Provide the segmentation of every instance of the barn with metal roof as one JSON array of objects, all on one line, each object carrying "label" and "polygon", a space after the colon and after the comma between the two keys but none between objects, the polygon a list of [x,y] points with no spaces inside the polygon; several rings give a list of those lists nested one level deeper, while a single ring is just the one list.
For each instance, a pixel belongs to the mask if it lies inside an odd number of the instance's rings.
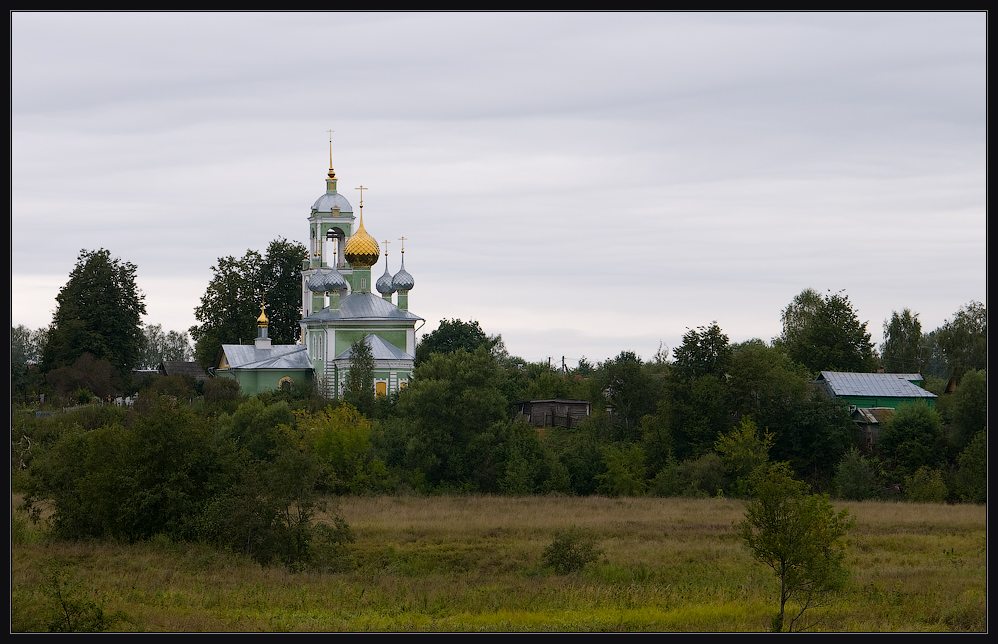
[{"label": "barn with metal roof", "polygon": [[915,384],[923,382],[920,374],[857,373],[822,371],[816,380],[831,396],[845,400],[852,406],[864,408],[896,408],[901,404],[919,401],[924,401],[929,407],[934,407],[936,395]]}]

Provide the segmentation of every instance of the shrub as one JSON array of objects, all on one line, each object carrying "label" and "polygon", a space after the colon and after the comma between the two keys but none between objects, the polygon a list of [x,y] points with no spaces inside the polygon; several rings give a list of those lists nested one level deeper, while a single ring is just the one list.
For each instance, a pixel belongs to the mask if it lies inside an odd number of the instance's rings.
[{"label": "shrub", "polygon": [[648,486],[645,476],[645,451],[639,444],[632,444],[628,446],[616,445],[608,445],[601,448],[601,453],[608,470],[596,476],[596,480],[600,483],[599,490],[611,496],[643,496]]},{"label": "shrub", "polygon": [[860,454],[857,448],[853,447],[842,459],[836,469],[834,482],[838,498],[850,500],[864,500],[880,497],[882,489],[872,463]]},{"label": "shrub", "polygon": [[52,563],[45,568],[42,592],[47,600],[45,624],[49,632],[101,632],[109,630],[117,622],[124,618],[123,613],[107,614],[101,605],[87,597],[80,580],[68,578],[61,565],[57,563]]},{"label": "shrub", "polygon": [[672,463],[664,467],[656,476],[652,483],[652,494],[665,497],[679,496],[697,498],[706,498],[714,496],[727,485],[722,458],[715,452],[710,452],[696,459],[688,459],[678,464]]},{"label": "shrub", "polygon": [[203,389],[206,403],[220,403],[237,400],[241,397],[241,389],[239,383],[233,379],[224,377],[212,378],[205,382]]},{"label": "shrub", "polygon": [[913,475],[904,477],[904,489],[906,499],[913,502],[940,503],[944,501],[948,493],[947,487],[943,481],[941,470],[930,468],[922,465]]},{"label": "shrub", "polygon": [[976,433],[968,446],[958,457],[958,469],[956,475],[956,483],[962,499],[969,502],[981,504],[986,503],[987,493],[987,441],[986,430],[982,429]]},{"label": "shrub", "polygon": [[597,546],[597,541],[595,537],[586,531],[575,526],[556,531],[554,541],[546,547],[543,553],[543,561],[545,566],[552,567],[557,574],[566,574],[578,571],[584,568],[586,564],[596,560],[603,554],[603,550]]}]

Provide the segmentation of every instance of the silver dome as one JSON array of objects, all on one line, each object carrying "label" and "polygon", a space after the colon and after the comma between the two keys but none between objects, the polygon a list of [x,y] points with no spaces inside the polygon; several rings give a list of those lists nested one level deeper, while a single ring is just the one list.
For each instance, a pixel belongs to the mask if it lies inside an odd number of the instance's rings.
[{"label": "silver dome", "polygon": [[404,255],[399,273],[396,273],[392,280],[392,285],[395,291],[408,291],[412,289],[414,285],[413,277],[404,269]]},{"label": "silver dome", "polygon": [[388,272],[387,261],[386,264],[386,268],[384,274],[376,281],[376,287],[379,292],[384,295],[394,293],[396,289],[393,285],[393,276]]},{"label": "silver dome", "polygon": [[352,207],[348,200],[342,195],[338,193],[325,193],[319,197],[313,205],[313,210],[320,212],[332,212],[334,207],[338,207],[341,213],[352,213]]}]

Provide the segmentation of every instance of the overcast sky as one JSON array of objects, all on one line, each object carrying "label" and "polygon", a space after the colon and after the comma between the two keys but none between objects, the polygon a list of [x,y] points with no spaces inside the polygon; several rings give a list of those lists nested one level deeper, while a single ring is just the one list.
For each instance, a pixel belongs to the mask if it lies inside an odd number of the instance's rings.
[{"label": "overcast sky", "polygon": [[340,191],[357,207],[357,186],[365,185],[365,228],[380,241],[388,238],[391,271],[398,271],[398,237],[406,236],[406,268],[415,279],[409,307],[433,330],[441,318],[477,319],[488,333],[501,333],[510,352],[530,360],[602,360],[628,349],[649,360],[662,343],[674,349],[687,329],[717,321],[733,342],[779,335],[781,310],[804,288],[846,293],[878,345],[885,318],[907,306],[930,331],[971,300],[986,301],[986,13],[28,13],[11,14],[11,215],[12,325],[45,326],[81,249],[103,248],[136,265],[151,324],[186,331],[219,257],[260,250],[277,237],[307,242],[309,207],[324,190],[330,128]]}]

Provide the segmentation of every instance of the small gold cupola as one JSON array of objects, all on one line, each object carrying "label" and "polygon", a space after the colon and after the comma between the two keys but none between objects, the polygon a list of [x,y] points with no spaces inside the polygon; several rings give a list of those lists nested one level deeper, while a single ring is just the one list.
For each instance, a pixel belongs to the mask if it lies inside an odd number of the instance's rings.
[{"label": "small gold cupola", "polygon": [[268,334],[268,325],[269,321],[265,313],[265,292],[261,298],[261,313],[257,320],[258,330],[258,335],[255,341],[255,345],[257,349],[271,349],[271,340]]}]

